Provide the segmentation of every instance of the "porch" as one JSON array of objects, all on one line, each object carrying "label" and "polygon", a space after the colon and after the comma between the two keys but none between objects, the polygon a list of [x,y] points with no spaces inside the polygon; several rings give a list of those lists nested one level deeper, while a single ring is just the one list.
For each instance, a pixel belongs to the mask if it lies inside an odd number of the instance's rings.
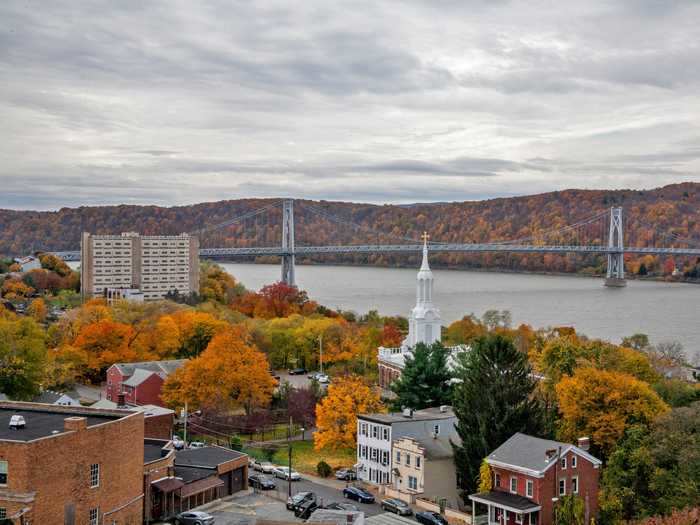
[{"label": "porch", "polygon": [[539,525],[541,506],[525,497],[502,491],[489,491],[468,496],[472,502],[472,513],[474,525]]}]

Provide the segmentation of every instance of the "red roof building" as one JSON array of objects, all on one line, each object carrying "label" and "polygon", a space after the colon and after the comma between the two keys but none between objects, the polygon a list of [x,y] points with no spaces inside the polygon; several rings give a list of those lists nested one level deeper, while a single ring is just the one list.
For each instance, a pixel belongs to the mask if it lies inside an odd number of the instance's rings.
[{"label": "red roof building", "polygon": [[155,361],[131,363],[117,363],[111,366],[106,373],[107,378],[106,399],[118,403],[120,394],[124,394],[126,403],[136,405],[153,405],[164,406],[160,396],[162,385],[169,375],[183,365],[187,360]]}]

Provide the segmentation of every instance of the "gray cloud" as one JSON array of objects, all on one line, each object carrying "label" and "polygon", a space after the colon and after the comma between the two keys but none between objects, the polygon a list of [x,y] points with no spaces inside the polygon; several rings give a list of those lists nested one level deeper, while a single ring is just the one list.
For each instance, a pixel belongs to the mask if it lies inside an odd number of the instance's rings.
[{"label": "gray cloud", "polygon": [[311,198],[403,202],[470,199],[576,187],[647,187],[698,179],[700,136],[700,4],[692,0],[594,0],[553,8],[546,0],[431,2],[425,0],[347,3],[270,1],[264,3],[244,1],[71,2],[64,0],[38,5],[18,0],[0,3],[0,117],[0,207],[42,209],[101,203],[179,204],[233,197],[292,195]]}]

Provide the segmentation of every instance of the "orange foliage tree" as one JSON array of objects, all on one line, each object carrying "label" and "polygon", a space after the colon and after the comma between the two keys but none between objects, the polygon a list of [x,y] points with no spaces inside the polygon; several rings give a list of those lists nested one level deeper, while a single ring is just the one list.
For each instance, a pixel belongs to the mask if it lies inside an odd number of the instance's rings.
[{"label": "orange foliage tree", "polygon": [[190,409],[214,409],[218,411],[232,410],[243,407],[249,413],[256,407],[265,406],[270,402],[275,382],[269,371],[268,359],[251,341],[249,333],[239,326],[233,326],[219,333],[211,340],[206,350],[169,376],[163,387],[161,397],[171,407],[183,407],[186,401]]},{"label": "orange foliage tree", "polygon": [[47,312],[47,308],[45,303],[43,299],[37,298],[32,301],[27,309],[27,313],[38,322],[44,322],[46,318]]},{"label": "orange foliage tree", "polygon": [[668,411],[668,407],[647,383],[621,372],[599,370],[592,367],[579,368],[572,376],[565,376],[556,386],[561,418],[559,431],[562,439],[572,441],[581,436],[589,436],[604,456],[608,455],[618,441],[622,438],[627,427],[636,423],[649,423]]},{"label": "orange foliage tree", "polygon": [[131,347],[134,332],[131,326],[105,319],[83,326],[74,342],[75,349],[84,351],[88,358],[88,369],[94,372],[102,372],[111,365],[118,362],[132,362],[137,360],[137,354]]},{"label": "orange foliage tree", "polygon": [[334,449],[356,446],[357,418],[358,414],[363,413],[385,411],[377,390],[369,386],[359,376],[347,376],[336,380],[328,388],[328,393],[316,407],[316,415],[317,431],[314,435],[314,445],[317,451],[325,448]]}]

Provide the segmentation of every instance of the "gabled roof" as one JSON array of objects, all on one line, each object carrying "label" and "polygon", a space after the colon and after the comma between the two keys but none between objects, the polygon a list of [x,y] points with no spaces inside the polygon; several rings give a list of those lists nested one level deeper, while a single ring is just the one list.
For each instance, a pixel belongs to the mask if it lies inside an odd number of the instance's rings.
[{"label": "gabled roof", "polygon": [[129,363],[116,363],[111,366],[115,366],[123,376],[131,376],[135,370],[140,369],[147,370],[167,376],[179,368],[187,362],[187,358],[178,360],[153,361]]},{"label": "gabled roof", "polygon": [[539,438],[517,432],[487,457],[487,463],[517,468],[535,473],[541,474],[557,461],[557,453],[547,458],[547,452],[553,450],[563,455],[571,451],[586,459],[595,465],[602,465],[601,461],[582,449],[571,444]]},{"label": "gabled roof", "polygon": [[126,386],[130,386],[135,387],[141,384],[157,372],[149,370],[139,368],[134,370],[133,374],[126,380],[122,384]]},{"label": "gabled roof", "polygon": [[79,406],[80,404],[75,394],[63,393],[49,390],[45,390],[31,400],[35,403],[55,404],[64,397],[69,399],[72,405]]}]

